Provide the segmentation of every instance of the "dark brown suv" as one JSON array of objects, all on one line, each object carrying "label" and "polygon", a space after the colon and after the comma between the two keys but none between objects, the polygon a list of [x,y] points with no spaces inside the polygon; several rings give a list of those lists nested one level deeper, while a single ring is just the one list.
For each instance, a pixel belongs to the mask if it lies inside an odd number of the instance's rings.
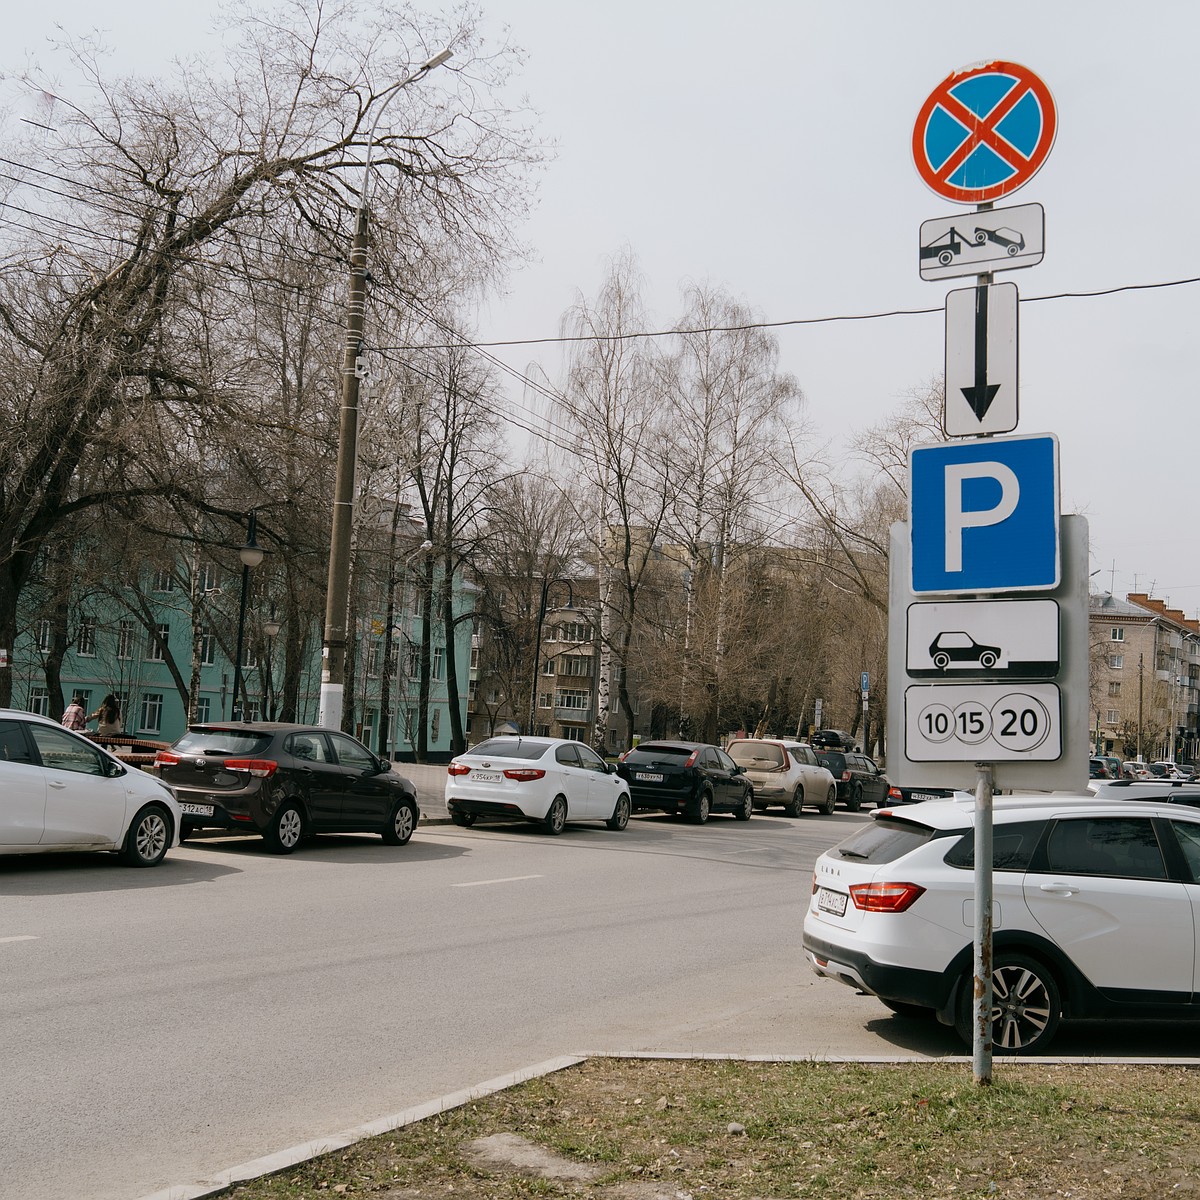
[{"label": "dark brown suv", "polygon": [[377,832],[391,845],[407,844],[420,818],[414,785],[355,739],[339,731],[298,724],[232,722],[193,726],[169,749],[158,752],[155,765],[158,776],[173,789],[182,811],[181,839],[200,827],[216,827],[260,833],[271,852],[292,853],[304,835],[329,832]]},{"label": "dark brown suv", "polygon": [[882,807],[887,801],[890,784],[882,770],[868,755],[852,751],[816,750],[816,758],[833,774],[837,787],[837,796],[851,812],[858,812],[864,803],[872,803],[877,807]]}]

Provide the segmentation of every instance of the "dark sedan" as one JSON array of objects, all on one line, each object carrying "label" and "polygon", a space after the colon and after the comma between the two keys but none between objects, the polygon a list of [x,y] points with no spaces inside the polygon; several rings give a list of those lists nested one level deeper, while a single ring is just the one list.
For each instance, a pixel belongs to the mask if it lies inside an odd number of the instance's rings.
[{"label": "dark sedan", "polygon": [[882,808],[887,802],[890,784],[883,772],[871,758],[862,753],[824,750],[816,752],[818,761],[827,768],[834,777],[837,787],[837,798],[844,803],[849,811],[858,812],[865,802]]},{"label": "dark sedan", "polygon": [[390,845],[406,845],[420,818],[414,785],[355,739],[338,731],[297,724],[232,722],[192,726],[170,749],[159,752],[155,765],[160,778],[173,789],[182,810],[181,838],[204,826],[260,833],[271,852],[292,853],[304,835],[329,832],[376,832]]},{"label": "dark sedan", "polygon": [[672,814],[685,814],[693,823],[704,824],[712,812],[730,812],[739,820],[749,820],[753,811],[753,787],[743,769],[716,745],[677,741],[654,741],[642,743],[624,754],[618,764],[618,774],[629,783],[633,810],[658,810]]}]

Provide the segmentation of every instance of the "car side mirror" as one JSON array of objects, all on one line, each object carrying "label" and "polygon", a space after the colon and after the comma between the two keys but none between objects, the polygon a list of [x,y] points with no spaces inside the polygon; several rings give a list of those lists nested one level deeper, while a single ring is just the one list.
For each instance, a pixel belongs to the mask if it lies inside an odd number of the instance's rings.
[{"label": "car side mirror", "polygon": [[107,761],[105,765],[105,776],[109,778],[116,778],[122,776],[126,773],[126,768],[118,762],[112,761]]}]

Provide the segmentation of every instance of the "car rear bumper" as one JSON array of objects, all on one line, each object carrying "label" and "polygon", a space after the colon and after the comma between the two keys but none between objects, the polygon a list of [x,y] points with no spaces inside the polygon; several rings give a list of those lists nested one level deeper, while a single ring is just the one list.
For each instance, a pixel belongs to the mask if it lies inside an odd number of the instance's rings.
[{"label": "car rear bumper", "polygon": [[471,799],[447,798],[446,802],[448,811],[452,816],[456,813],[469,814],[477,817],[494,820],[511,820],[516,821],[541,819],[541,817],[527,812],[515,803]]},{"label": "car rear bumper", "polygon": [[943,1008],[955,980],[945,973],[878,963],[865,953],[816,938],[806,932],[803,937],[803,950],[810,965],[817,975],[838,981],[857,990],[886,999],[910,1003],[937,1010]]}]

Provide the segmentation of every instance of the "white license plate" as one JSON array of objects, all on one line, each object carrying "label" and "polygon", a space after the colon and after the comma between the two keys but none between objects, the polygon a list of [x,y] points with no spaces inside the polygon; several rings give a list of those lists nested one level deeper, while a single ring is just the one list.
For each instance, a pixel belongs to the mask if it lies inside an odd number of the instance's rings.
[{"label": "white license plate", "polygon": [[817,892],[817,906],[819,910],[839,916],[844,916],[846,910],[848,898],[846,894],[822,887]]},{"label": "white license plate", "polygon": [[920,792],[911,792],[911,800],[918,801],[934,800],[943,798],[935,794]]},{"label": "white license plate", "polygon": [[639,782],[656,783],[661,783],[664,779],[663,773],[639,772],[635,772],[635,780]]},{"label": "white license plate", "polygon": [[499,782],[501,778],[501,774],[497,772],[475,771],[472,774],[472,780],[478,782],[483,782],[492,783]]},{"label": "white license plate", "polygon": [[212,816],[214,813],[214,807],[210,805],[191,803],[181,803],[180,807],[182,814],[202,816]]}]

